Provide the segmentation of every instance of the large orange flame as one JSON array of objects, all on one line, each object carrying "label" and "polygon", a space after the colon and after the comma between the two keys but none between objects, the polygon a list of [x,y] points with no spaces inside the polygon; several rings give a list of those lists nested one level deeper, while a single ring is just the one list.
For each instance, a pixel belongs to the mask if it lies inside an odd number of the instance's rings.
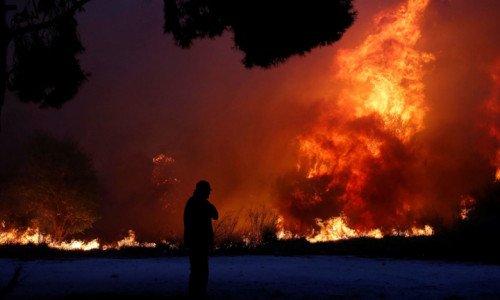
[{"label": "large orange flame", "polygon": [[[308,159],[309,177],[327,174],[340,174],[347,168],[355,171],[359,166],[355,163],[364,157],[379,157],[383,141],[371,132],[363,132],[354,137],[348,127],[364,119],[373,119],[373,126],[381,126],[381,132],[406,142],[418,131],[424,128],[423,119],[426,109],[423,91],[423,65],[434,57],[430,54],[413,49],[420,36],[419,23],[420,18],[429,1],[425,0],[411,0],[407,5],[400,8],[395,12],[388,12],[378,15],[375,20],[378,26],[378,33],[369,36],[361,46],[353,50],[340,50],[337,61],[339,71],[336,76],[337,80],[345,83],[345,88],[341,90],[339,97],[333,102],[327,103],[322,120],[313,133],[300,137],[300,153]],[[354,177],[363,177],[354,171]],[[336,123],[332,129],[332,119]],[[352,155],[353,150],[358,155]]]},{"label": "large orange flame", "polygon": [[[419,25],[429,0],[410,0],[407,4],[390,11],[383,12],[375,17],[376,32],[368,36],[360,46],[354,49],[339,51],[336,64],[338,70],[334,79],[342,86],[336,98],[325,101],[317,125],[309,132],[299,137],[299,154],[301,159],[297,169],[311,181],[322,182],[322,189],[316,189],[308,196],[298,188],[291,192],[292,197],[299,200],[306,206],[321,202],[339,202],[338,217],[333,216],[326,221],[316,220],[320,230],[309,237],[309,241],[321,241],[360,236],[380,237],[394,232],[388,225],[397,223],[398,219],[411,209],[406,192],[395,184],[386,191],[377,190],[373,181],[382,177],[403,177],[398,174],[404,169],[402,156],[411,156],[410,143],[414,135],[424,128],[424,119],[427,109],[425,102],[423,78],[425,64],[434,59],[432,54],[417,50],[415,46],[421,35]],[[374,214],[375,209],[367,204],[367,198],[378,198],[384,206],[384,197],[397,197],[396,206],[386,208],[390,213],[385,222],[380,222]],[[419,230],[411,226],[405,231],[409,234],[429,234],[433,231],[429,227]],[[347,225],[354,219],[355,229]],[[326,184],[323,178],[328,178]]]}]

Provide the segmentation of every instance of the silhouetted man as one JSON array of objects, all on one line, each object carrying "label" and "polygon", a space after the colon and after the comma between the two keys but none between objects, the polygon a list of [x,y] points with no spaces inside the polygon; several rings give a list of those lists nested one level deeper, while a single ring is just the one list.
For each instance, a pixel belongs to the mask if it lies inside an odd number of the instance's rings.
[{"label": "silhouetted man", "polygon": [[184,213],[184,241],[189,251],[190,264],[189,291],[190,298],[195,299],[205,298],[206,294],[206,290],[207,286],[209,269],[208,264],[208,256],[209,250],[213,245],[214,234],[212,226],[212,219],[218,220],[218,213],[214,205],[209,202],[208,199],[211,190],[210,185],[207,181],[199,181],[197,185],[192,197],[187,202]]}]

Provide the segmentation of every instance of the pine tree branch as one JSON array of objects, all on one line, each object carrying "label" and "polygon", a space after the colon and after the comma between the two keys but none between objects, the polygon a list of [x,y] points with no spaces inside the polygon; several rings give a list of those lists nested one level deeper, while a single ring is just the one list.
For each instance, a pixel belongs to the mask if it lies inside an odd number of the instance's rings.
[{"label": "pine tree branch", "polygon": [[58,23],[63,18],[74,14],[78,10],[82,8],[87,3],[92,0],[80,0],[67,10],[63,13],[50,20],[35,24],[28,25],[17,29],[13,30],[13,36],[17,36],[25,34],[29,32],[37,31],[43,29],[47,28]]}]

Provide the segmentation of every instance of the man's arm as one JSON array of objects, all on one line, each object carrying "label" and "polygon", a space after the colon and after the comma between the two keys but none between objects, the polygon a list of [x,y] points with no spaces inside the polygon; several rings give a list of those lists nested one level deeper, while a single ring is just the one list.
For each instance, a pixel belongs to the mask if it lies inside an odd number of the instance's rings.
[{"label": "man's arm", "polygon": [[214,205],[208,201],[207,200],[208,205],[208,209],[209,217],[215,220],[218,220],[218,212]]}]

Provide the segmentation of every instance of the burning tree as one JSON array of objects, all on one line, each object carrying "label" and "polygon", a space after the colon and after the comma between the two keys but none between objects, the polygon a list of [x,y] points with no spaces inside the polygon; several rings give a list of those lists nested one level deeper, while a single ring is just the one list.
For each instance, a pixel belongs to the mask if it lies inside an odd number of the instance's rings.
[{"label": "burning tree", "polygon": [[424,210],[416,191],[410,191],[410,183],[420,174],[423,163],[419,165],[417,137],[425,129],[424,118],[428,108],[425,101],[423,78],[425,65],[434,60],[434,55],[417,49],[416,45],[421,36],[420,23],[429,0],[414,0],[396,9],[382,12],[374,19],[378,30],[367,37],[361,45],[351,50],[340,50],[336,62],[337,72],[335,77],[339,88],[336,95],[327,98],[321,105],[317,123],[298,137],[299,145],[299,160],[297,170],[279,180],[281,212],[285,213],[285,222],[287,229],[295,226],[310,227],[315,215],[321,219],[316,221],[321,232],[319,237],[330,236],[329,232],[341,232],[340,236],[344,236],[344,222],[353,227],[353,236],[380,236],[378,229],[384,234],[391,234],[396,226],[402,228],[396,231],[411,231],[415,225],[422,227]]},{"label": "burning tree", "polygon": [[[498,189],[483,195],[474,195],[488,182],[500,179],[500,122],[500,61],[497,50],[488,57],[466,63],[473,69],[481,69],[484,79],[473,82],[475,75],[464,72],[455,79],[451,76],[443,76],[442,70],[449,69],[446,74],[462,73],[453,66],[457,57],[475,57],[478,50],[455,49],[453,41],[443,49],[446,42],[439,42],[440,46],[430,46],[440,38],[431,25],[439,1],[421,0],[407,0],[377,14],[372,21],[376,28],[357,47],[337,51],[334,67],[334,90],[317,104],[317,120],[298,136],[297,168],[278,180],[279,207],[286,229],[314,230],[308,241],[323,241],[362,236],[381,237],[385,235],[412,236],[445,232],[457,222],[459,215],[467,223],[474,225],[489,222],[498,225]],[[462,89],[458,86],[467,80],[475,83]],[[448,109],[459,103],[462,107],[448,113]],[[469,36],[475,36],[477,32],[471,29]],[[467,89],[475,90],[468,95]]]},{"label": "burning tree", "polygon": [[99,188],[98,179],[90,158],[75,142],[67,139],[58,139],[47,133],[38,133],[26,146],[26,155],[18,169],[15,176],[10,185],[9,192],[10,198],[22,209],[17,213],[27,221],[27,225],[37,228],[44,234],[49,234],[56,240],[63,240],[72,234],[79,233],[90,227],[98,219],[96,211],[99,196]]}]

